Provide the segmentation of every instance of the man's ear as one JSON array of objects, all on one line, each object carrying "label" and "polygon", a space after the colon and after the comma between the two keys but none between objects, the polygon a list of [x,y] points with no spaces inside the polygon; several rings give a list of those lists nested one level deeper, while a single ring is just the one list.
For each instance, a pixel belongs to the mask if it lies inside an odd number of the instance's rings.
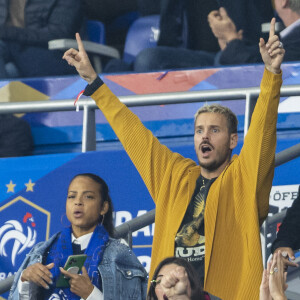
[{"label": "man's ear", "polygon": [[281,7],[284,8],[288,8],[290,6],[289,1],[290,0],[281,0]]},{"label": "man's ear", "polygon": [[105,215],[109,209],[109,205],[108,201],[104,201],[104,202],[101,209],[100,214],[101,215]]},{"label": "man's ear", "polygon": [[232,133],[230,136],[230,149],[232,150],[237,146],[238,138],[238,134],[236,133]]}]

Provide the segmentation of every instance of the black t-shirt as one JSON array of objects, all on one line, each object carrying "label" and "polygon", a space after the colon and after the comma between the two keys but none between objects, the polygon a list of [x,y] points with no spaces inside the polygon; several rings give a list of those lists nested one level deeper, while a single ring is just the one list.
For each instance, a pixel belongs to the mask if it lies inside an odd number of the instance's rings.
[{"label": "black t-shirt", "polygon": [[204,224],[204,214],[205,204],[208,192],[211,185],[216,178],[212,179],[207,179],[200,175],[196,182],[196,186],[192,197],[182,222],[175,239],[175,256],[183,258],[190,262],[194,267],[197,271],[200,277],[203,286],[204,280],[204,267],[205,247]]}]

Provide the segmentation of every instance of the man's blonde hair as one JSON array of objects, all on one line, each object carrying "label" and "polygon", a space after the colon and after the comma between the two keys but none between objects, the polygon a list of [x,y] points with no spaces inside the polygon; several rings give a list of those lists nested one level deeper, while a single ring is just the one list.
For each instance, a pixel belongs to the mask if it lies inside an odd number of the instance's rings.
[{"label": "man's blonde hair", "polygon": [[289,6],[291,10],[299,14],[300,14],[300,0],[289,0]]},{"label": "man's blonde hair", "polygon": [[237,129],[238,121],[236,115],[227,107],[217,104],[212,104],[210,105],[205,105],[199,109],[198,110],[195,115],[194,122],[196,122],[198,116],[203,113],[216,113],[224,115],[227,121],[229,133],[231,134],[233,133],[237,133]]}]

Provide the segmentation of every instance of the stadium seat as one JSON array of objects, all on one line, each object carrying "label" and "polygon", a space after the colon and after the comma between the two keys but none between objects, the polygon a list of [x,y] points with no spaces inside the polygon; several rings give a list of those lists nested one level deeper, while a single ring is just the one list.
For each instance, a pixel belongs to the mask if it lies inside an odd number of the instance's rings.
[{"label": "stadium seat", "polygon": [[89,41],[101,44],[105,44],[106,42],[106,33],[105,26],[102,22],[93,20],[87,20],[85,26],[86,24],[85,32],[87,37]]},{"label": "stadium seat", "polygon": [[[152,15],[150,16],[140,17],[133,22],[128,31],[126,38],[123,57],[123,61],[127,63],[131,63],[139,52],[144,49],[156,46],[159,35],[159,15]],[[97,73],[102,73],[102,65],[101,58],[106,57],[120,59],[120,54],[118,50],[112,47],[105,45],[105,29],[103,24],[98,21],[87,21],[84,42],[83,40],[84,46],[87,52],[91,57],[92,63]],[[77,48],[77,44],[75,40],[69,39],[60,39],[49,41],[48,45],[50,50],[66,50],[70,48]]]},{"label": "stadium seat", "polygon": [[[97,73],[102,73],[102,66],[101,57],[120,58],[120,54],[118,50],[112,47],[105,45],[105,30],[103,22],[97,21],[87,20],[82,34],[81,34],[84,46],[88,54],[90,55],[91,61]],[[77,43],[75,39],[56,39],[48,42],[48,50],[60,50],[64,51],[70,48],[77,48]]]},{"label": "stadium seat", "polygon": [[129,63],[133,62],[138,53],[142,50],[146,48],[151,48],[156,46],[159,35],[159,19],[160,21],[159,15],[149,15],[151,16],[140,17],[131,25],[127,34],[126,39],[124,50],[123,58],[124,62]]}]

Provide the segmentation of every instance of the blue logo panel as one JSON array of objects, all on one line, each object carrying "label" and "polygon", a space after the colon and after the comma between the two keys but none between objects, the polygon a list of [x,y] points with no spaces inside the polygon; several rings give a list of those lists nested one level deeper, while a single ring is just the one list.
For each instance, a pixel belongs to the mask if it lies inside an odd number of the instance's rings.
[{"label": "blue logo panel", "polygon": [[3,279],[17,271],[19,267],[24,259],[24,255],[38,242],[44,241],[49,238],[50,220],[50,212],[22,197],[19,196],[0,207],[0,255],[1,275],[1,279]]}]

